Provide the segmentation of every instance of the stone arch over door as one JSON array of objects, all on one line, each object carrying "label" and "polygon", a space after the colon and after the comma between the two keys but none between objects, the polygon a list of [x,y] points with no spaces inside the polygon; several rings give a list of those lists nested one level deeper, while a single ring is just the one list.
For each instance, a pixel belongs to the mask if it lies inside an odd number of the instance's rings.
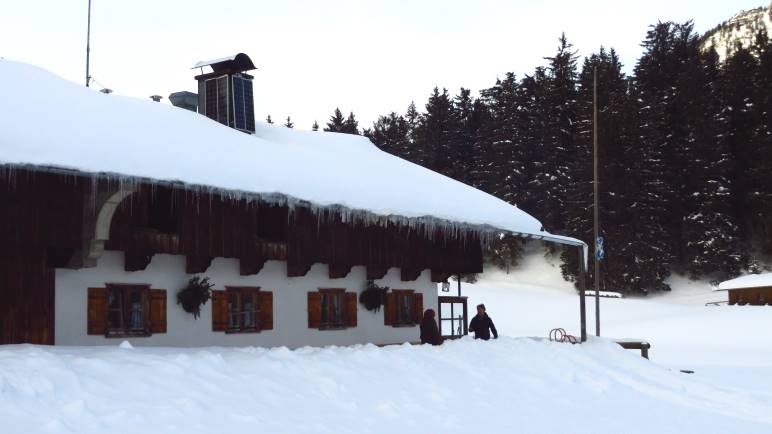
[{"label": "stone arch over door", "polygon": [[93,236],[89,243],[88,252],[86,259],[94,265],[96,260],[103,254],[106,242],[110,236],[110,230],[113,217],[118,206],[128,197],[137,191],[132,188],[128,189],[122,189],[109,195],[105,201],[101,205],[94,221]]}]

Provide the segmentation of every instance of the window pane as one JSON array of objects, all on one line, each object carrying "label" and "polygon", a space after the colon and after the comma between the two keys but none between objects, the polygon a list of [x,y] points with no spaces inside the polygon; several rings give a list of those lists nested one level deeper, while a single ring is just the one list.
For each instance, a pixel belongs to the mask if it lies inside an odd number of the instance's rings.
[{"label": "window pane", "polygon": [[119,330],[123,328],[123,323],[122,319],[123,315],[122,302],[122,291],[117,288],[108,288],[108,328],[112,330]]},{"label": "window pane", "polygon": [[450,320],[444,320],[440,322],[441,328],[441,334],[445,336],[450,335],[452,334],[453,328],[453,322]]},{"label": "window pane", "polygon": [[441,303],[440,308],[440,314],[441,318],[451,318],[451,303]]},{"label": "window pane", "polygon": [[337,293],[332,294],[333,306],[333,318],[332,318],[334,325],[339,325],[343,324],[342,304],[341,299],[342,298],[340,293],[336,292]]},{"label": "window pane", "polygon": [[239,295],[236,291],[231,291],[228,297],[229,328],[234,329],[239,328]]},{"label": "window pane", "polygon": [[243,324],[242,322],[244,328],[249,328],[254,327],[254,321],[253,312],[254,306],[251,297],[248,296],[244,298],[243,311]]},{"label": "window pane", "polygon": [[329,324],[330,321],[329,316],[330,305],[329,294],[328,292],[321,292],[321,324],[324,325]]},{"label": "window pane", "polygon": [[135,330],[144,330],[143,311],[143,304],[142,295],[141,291],[135,290],[129,290],[130,310],[130,329]]}]

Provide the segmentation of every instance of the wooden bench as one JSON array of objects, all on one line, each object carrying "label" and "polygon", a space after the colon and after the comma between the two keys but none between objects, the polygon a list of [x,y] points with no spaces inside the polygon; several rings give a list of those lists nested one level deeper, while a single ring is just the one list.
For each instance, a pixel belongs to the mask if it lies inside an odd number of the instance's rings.
[{"label": "wooden bench", "polygon": [[649,359],[648,352],[651,347],[650,343],[646,341],[642,340],[630,339],[618,339],[614,341],[625,349],[631,349],[640,350],[641,356],[647,359]]}]

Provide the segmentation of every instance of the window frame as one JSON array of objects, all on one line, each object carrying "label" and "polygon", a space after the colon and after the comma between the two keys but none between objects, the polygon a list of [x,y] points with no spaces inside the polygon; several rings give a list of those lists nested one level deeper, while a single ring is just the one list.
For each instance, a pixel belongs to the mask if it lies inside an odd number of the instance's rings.
[{"label": "window frame", "polygon": [[[320,294],[320,310],[321,308],[319,327],[320,330],[338,330],[347,328],[346,313],[346,305],[345,288],[319,288],[318,291]],[[338,299],[339,313],[339,318],[334,318],[330,321],[329,317],[334,313],[334,304],[328,303],[327,309],[325,309],[325,299],[330,300],[331,295],[332,296]],[[325,321],[325,315],[329,320]],[[327,310],[326,315],[325,314],[325,310]]]},{"label": "window frame", "polygon": [[[394,327],[413,327],[417,325],[416,319],[417,315],[415,311],[416,299],[415,294],[415,290],[405,289],[394,289],[393,292],[395,296],[394,299],[395,303],[394,310]],[[409,309],[407,317],[410,321],[404,321],[405,316],[403,310],[403,306],[409,306]],[[406,304],[402,303],[406,300]]]},{"label": "window frame", "polygon": [[[262,325],[263,317],[261,307],[261,287],[229,286],[225,286],[225,292],[227,307],[227,326],[225,334],[251,333],[260,333],[262,330]],[[253,309],[248,313],[252,313],[251,321],[252,325],[247,327],[243,327],[244,315],[248,312],[242,311],[235,313],[235,315],[243,315],[238,317],[238,324],[234,326],[232,320],[234,313],[232,310],[232,305],[231,300],[233,296],[237,297],[239,306],[243,305],[244,299],[247,297],[251,298]]]},{"label": "window frame", "polygon": [[[105,321],[106,322],[105,333],[105,337],[109,338],[132,337],[147,337],[152,335],[150,319],[150,284],[126,284],[106,283],[107,307]],[[140,297],[140,316],[141,328],[134,328],[130,327],[131,317],[134,309],[125,301],[130,300],[131,292],[138,292]],[[120,293],[120,306],[116,308],[112,307],[110,301],[115,292]],[[111,313],[116,312],[120,315],[120,326],[115,328],[111,322]]]}]

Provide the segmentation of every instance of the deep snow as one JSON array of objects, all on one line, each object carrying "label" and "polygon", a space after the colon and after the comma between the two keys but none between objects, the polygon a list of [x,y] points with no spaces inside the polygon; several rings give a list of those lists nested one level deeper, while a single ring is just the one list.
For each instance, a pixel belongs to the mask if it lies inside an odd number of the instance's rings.
[{"label": "deep snow", "polygon": [[763,273],[759,274],[754,274],[742,276],[722,282],[718,286],[718,290],[725,290],[739,288],[744,288],[759,287],[772,286],[772,273]]}]

